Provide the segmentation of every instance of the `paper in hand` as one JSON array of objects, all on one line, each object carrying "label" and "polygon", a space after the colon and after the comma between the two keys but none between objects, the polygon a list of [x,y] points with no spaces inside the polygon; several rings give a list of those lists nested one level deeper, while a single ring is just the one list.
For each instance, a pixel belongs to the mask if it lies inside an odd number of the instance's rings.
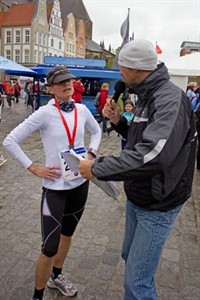
[{"label": "paper in hand", "polygon": [[[96,178],[92,178],[91,181],[102,190],[110,197],[114,199],[114,200],[118,200],[120,193],[119,189],[112,183],[108,181],[103,181],[99,180]],[[76,153],[73,149],[70,149],[69,152],[62,152],[63,157],[68,165],[71,171],[73,171],[73,172],[78,170],[78,165],[80,160],[84,160],[84,158],[80,155]]]}]

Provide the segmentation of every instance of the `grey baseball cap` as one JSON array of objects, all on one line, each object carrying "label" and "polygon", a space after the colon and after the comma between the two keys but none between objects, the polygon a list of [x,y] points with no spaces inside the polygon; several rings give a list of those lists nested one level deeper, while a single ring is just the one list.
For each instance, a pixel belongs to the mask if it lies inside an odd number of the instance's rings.
[{"label": "grey baseball cap", "polygon": [[47,79],[47,83],[49,87],[51,85],[57,83],[70,79],[76,78],[77,77],[70,73],[70,71],[66,68],[68,67],[62,66],[57,66],[53,68],[48,72],[48,73],[46,77]]}]

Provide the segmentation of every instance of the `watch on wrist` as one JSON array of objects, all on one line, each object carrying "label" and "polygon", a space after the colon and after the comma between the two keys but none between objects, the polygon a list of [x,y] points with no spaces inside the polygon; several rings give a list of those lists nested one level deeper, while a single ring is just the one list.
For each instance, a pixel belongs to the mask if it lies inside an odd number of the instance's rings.
[{"label": "watch on wrist", "polygon": [[95,159],[97,155],[97,151],[91,148],[88,149],[88,153],[90,153]]}]

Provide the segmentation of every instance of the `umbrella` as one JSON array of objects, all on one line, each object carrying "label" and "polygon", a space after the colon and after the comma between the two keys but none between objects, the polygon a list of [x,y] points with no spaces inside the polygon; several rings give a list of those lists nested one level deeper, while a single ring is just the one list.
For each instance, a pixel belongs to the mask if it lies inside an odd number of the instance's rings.
[{"label": "umbrella", "polygon": [[37,74],[36,72],[30,69],[8,59],[4,57],[0,56],[0,71],[5,71],[7,75],[8,74],[17,75],[26,76],[30,77],[31,76],[36,76]]}]

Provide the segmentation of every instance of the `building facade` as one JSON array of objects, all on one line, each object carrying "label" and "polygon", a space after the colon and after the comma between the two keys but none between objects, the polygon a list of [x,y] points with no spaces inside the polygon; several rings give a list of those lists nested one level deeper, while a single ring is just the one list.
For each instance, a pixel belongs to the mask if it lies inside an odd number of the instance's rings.
[{"label": "building facade", "polygon": [[92,27],[93,25],[82,0],[0,0],[0,53],[7,58],[27,66],[43,63],[44,56],[60,56],[86,58],[93,58],[106,59],[107,56],[114,55],[110,52],[105,50],[99,45],[92,40]]},{"label": "building facade", "polygon": [[200,42],[195,42],[185,41],[181,44],[181,48],[180,55],[181,56],[195,52],[200,52]]},{"label": "building facade", "polygon": [[59,0],[55,0],[51,3],[47,3],[47,15],[49,27],[48,42],[48,55],[51,56],[64,56],[64,34],[62,24],[61,11],[60,6],[60,2]]},{"label": "building facade", "polygon": [[48,28],[47,17],[46,0],[39,0],[36,6],[34,3],[17,4],[13,4],[7,12],[5,12],[6,16],[3,21],[1,25],[1,55],[9,59],[26,65],[34,63],[43,63],[43,57],[47,55],[48,43]]},{"label": "building facade", "polygon": [[67,17],[65,21],[63,22],[65,30],[64,31],[64,43],[65,47],[64,52],[64,56],[69,57],[75,57],[76,55],[76,34],[75,19],[72,13],[70,13]]}]

